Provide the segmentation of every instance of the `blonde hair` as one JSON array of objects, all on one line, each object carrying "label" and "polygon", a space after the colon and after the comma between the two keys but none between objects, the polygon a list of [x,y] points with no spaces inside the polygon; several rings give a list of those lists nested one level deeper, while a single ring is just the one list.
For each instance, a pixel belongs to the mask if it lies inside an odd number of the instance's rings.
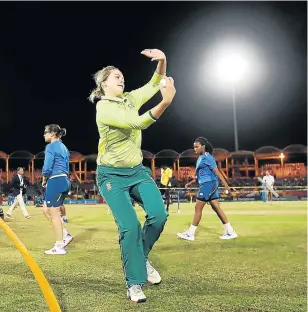
[{"label": "blonde hair", "polygon": [[96,88],[93,90],[92,91],[89,97],[89,99],[93,104],[95,101],[95,99],[99,99],[103,96],[105,95],[102,86],[101,87],[102,82],[106,81],[109,76],[111,73],[111,71],[117,69],[115,66],[108,66],[106,67],[105,67],[94,74],[93,78],[96,84]]}]

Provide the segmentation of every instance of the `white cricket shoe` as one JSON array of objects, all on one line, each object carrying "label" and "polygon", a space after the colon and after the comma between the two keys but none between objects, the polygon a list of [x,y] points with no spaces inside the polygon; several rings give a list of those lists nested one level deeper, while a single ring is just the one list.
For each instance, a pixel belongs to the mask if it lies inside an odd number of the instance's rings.
[{"label": "white cricket shoe", "polygon": [[148,259],[146,262],[147,275],[147,279],[150,284],[156,285],[160,283],[161,281],[161,277],[157,270],[153,267],[149,261]]},{"label": "white cricket shoe", "polygon": [[67,234],[63,240],[64,244],[64,248],[65,247],[75,238],[71,235],[69,234]]},{"label": "white cricket shoe", "polygon": [[188,231],[184,231],[186,232],[178,233],[177,232],[177,236],[180,238],[187,240],[193,241],[194,239],[194,235]]},{"label": "white cricket shoe", "polygon": [[146,301],[146,297],[142,290],[142,286],[140,285],[132,285],[128,288],[127,293],[127,295],[130,300],[137,303],[145,302]]},{"label": "white cricket shoe", "polygon": [[11,214],[6,214],[5,218],[6,217],[8,219],[13,219],[15,218],[10,215]]},{"label": "white cricket shoe", "polygon": [[219,239],[227,240],[236,238],[238,237],[235,231],[234,231],[230,233],[226,233],[219,237]]},{"label": "white cricket shoe", "polygon": [[66,254],[67,251],[65,250],[64,246],[62,247],[55,245],[52,249],[48,250],[45,251],[45,254],[50,255],[62,255]]}]

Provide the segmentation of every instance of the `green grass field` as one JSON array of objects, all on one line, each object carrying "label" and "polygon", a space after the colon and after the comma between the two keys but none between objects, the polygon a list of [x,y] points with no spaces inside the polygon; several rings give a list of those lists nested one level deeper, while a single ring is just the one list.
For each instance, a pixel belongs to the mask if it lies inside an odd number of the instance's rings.
[{"label": "green grass field", "polygon": [[[247,202],[243,203],[221,203],[239,236],[236,240],[222,241],[217,238],[222,232],[222,227],[218,219],[206,205],[203,219],[198,229],[195,241],[190,242],[177,239],[176,233],[187,229],[191,221],[193,209],[192,204],[181,204],[181,214],[171,212],[162,236],[150,255],[153,266],[160,272],[164,282],[157,286],[146,286],[144,290],[148,302],[141,304],[136,304],[127,300],[118,244],[118,233],[111,214],[107,215],[107,206],[82,206],[76,205],[66,206],[69,219],[68,230],[77,237],[68,247],[68,253],[64,256],[46,256],[43,250],[51,248],[54,242],[51,226],[43,216],[40,208],[28,208],[33,218],[29,220],[24,219],[18,207],[14,215],[15,220],[7,222],[35,258],[51,285],[60,303],[62,311],[102,312],[135,311],[159,312],[166,311],[186,311],[241,312],[263,311],[292,312],[306,311],[306,202],[286,202],[267,205],[260,202]],[[44,298],[31,272],[20,254],[9,240],[5,233],[0,228],[0,263],[1,267],[0,284],[0,312],[28,312],[49,311]],[[144,213],[137,209],[140,220],[144,220]],[[175,212],[177,207],[173,204],[169,208]]]}]

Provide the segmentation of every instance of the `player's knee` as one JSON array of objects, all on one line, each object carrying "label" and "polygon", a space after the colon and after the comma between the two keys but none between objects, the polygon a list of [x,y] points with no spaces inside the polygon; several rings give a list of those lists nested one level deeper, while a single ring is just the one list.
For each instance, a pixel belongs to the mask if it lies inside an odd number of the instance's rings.
[{"label": "player's knee", "polygon": [[165,208],[157,212],[147,216],[147,221],[148,225],[150,225],[159,228],[161,227],[165,224],[167,220],[168,214]]},{"label": "player's knee", "polygon": [[159,216],[158,221],[160,225],[160,226],[164,226],[167,220],[168,216],[168,214],[166,210],[164,210],[164,212]]},{"label": "player's knee", "polygon": [[140,231],[141,231],[141,227],[140,223],[137,219],[135,220],[129,220],[129,222],[125,222],[125,223],[120,222],[118,223],[120,235],[122,238],[126,236],[133,238],[138,236]]}]

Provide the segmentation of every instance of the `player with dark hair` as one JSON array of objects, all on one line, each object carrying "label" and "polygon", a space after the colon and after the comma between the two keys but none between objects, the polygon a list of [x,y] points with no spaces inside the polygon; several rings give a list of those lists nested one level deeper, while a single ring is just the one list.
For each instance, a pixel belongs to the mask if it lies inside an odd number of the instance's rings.
[{"label": "player with dark hair", "polygon": [[[219,178],[225,188],[226,192],[230,193],[230,188],[222,175],[218,170],[215,159],[212,154],[213,152],[213,148],[209,141],[203,137],[198,137],[194,143],[194,149],[196,153],[200,155],[196,164],[196,177],[200,186],[195,207],[195,212],[192,223],[189,229],[182,233],[177,233],[177,236],[186,240],[194,240],[195,233],[198,225],[202,217],[202,211],[206,203],[209,203],[223,224],[225,231],[223,235],[218,238],[223,239],[232,239],[237,237],[236,233],[233,229],[220,205],[218,200],[219,196],[218,189],[219,184],[218,179]],[[194,180],[185,185],[186,189],[197,180]]]},{"label": "player with dark hair", "polygon": [[[45,127],[44,135],[45,141],[50,143],[46,146],[44,164],[42,171],[43,178],[42,185],[44,187],[46,186],[44,213],[47,218],[51,220],[53,228],[56,238],[56,242],[53,248],[45,251],[46,254],[53,255],[61,255],[66,253],[65,246],[73,239],[68,233],[64,233],[62,221],[60,215],[60,208],[68,192],[70,186],[70,182],[68,177],[69,171],[69,159],[70,155],[68,150],[61,140],[61,137],[65,136],[67,130],[54,124],[52,124]],[[67,236],[64,240],[63,234]]]}]

